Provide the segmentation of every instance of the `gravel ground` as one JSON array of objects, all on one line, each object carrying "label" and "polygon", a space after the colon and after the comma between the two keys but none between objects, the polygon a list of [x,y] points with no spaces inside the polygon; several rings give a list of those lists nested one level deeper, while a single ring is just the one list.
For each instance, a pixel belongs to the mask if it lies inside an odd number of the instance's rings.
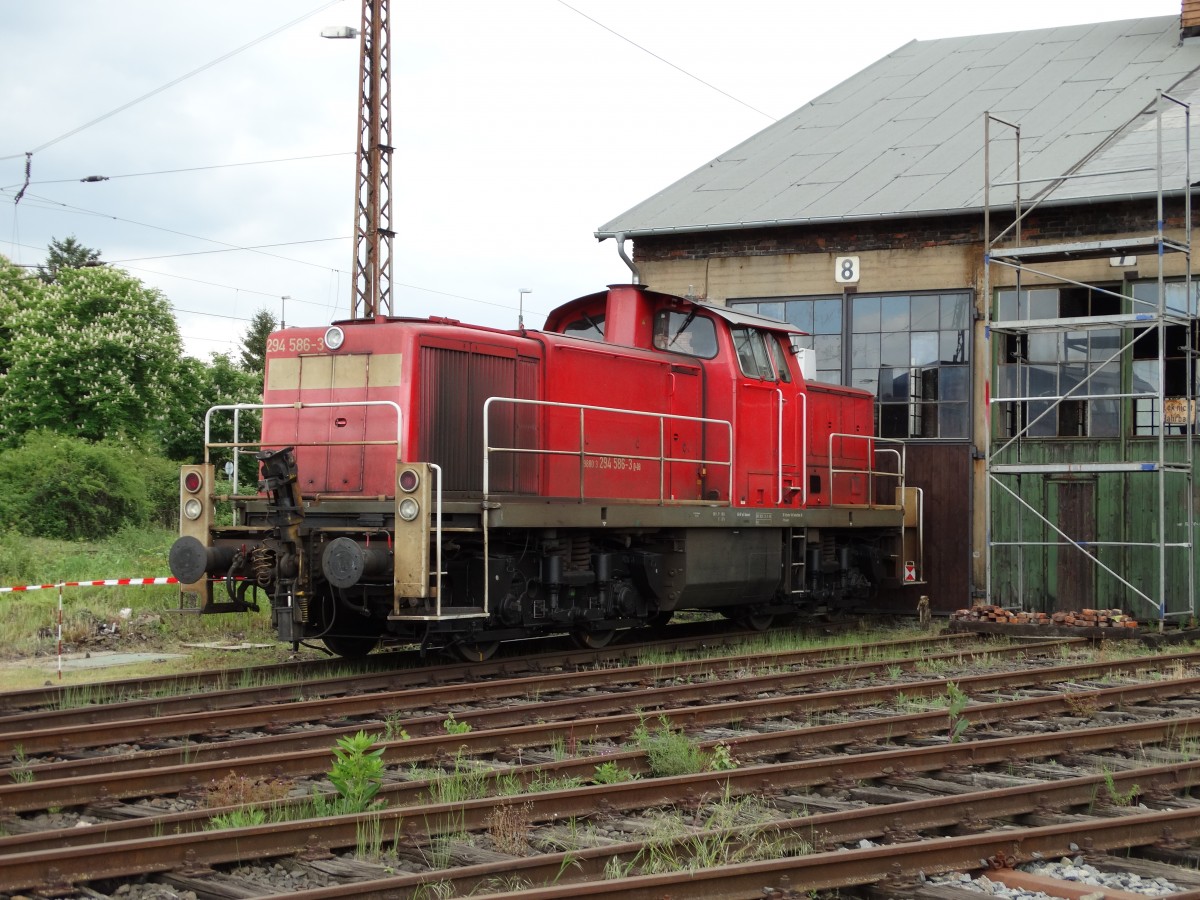
[{"label": "gravel ground", "polygon": [[[1021,870],[1036,875],[1093,886],[1152,896],[1164,896],[1182,890],[1164,878],[1147,878],[1135,874],[1102,872],[1092,866],[1085,864],[1081,856],[1071,859],[1065,857],[1057,862],[1042,862],[1020,866]],[[968,874],[937,877],[928,881],[933,883],[951,884],[1006,900],[1047,900],[1047,894],[1019,889],[1010,889],[999,880],[988,876],[980,876],[974,879]]]}]

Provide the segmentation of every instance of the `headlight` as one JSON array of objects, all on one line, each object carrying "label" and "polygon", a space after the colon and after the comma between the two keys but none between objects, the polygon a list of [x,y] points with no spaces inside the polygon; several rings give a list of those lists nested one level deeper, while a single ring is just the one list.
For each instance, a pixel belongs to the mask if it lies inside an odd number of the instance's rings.
[{"label": "headlight", "polygon": [[401,471],[398,477],[398,485],[405,493],[411,493],[417,489],[420,483],[420,477],[416,470],[412,469],[406,469]]},{"label": "headlight", "polygon": [[326,348],[337,351],[343,344],[344,340],[344,333],[340,327],[332,326],[326,330],[324,337],[324,343]]},{"label": "headlight", "polygon": [[183,512],[186,518],[190,520],[195,520],[199,518],[203,511],[203,506],[200,500],[196,498],[190,498],[183,504]]},{"label": "headlight", "polygon": [[203,486],[203,478],[199,472],[193,471],[185,473],[183,482],[185,489],[190,493],[197,493]]},{"label": "headlight", "polygon": [[402,500],[398,508],[398,513],[402,520],[406,522],[413,522],[418,516],[421,508],[415,499],[409,497]]}]

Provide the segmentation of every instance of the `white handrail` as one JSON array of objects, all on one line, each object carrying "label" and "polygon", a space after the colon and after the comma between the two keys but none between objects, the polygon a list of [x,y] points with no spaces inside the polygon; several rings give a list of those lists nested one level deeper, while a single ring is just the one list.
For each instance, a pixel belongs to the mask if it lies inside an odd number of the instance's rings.
[{"label": "white handrail", "polygon": [[[659,465],[659,504],[666,503],[665,474],[667,465],[676,463],[723,466],[728,467],[728,504],[732,505],[734,472],[732,424],[726,420],[578,404],[505,397],[491,397],[485,401],[483,409],[483,498],[486,502],[490,496],[490,457],[492,452],[549,456],[570,456],[579,458],[579,501],[587,500],[584,482],[585,460],[589,457],[606,457],[614,454],[588,451],[585,447],[586,412],[593,412],[656,419],[659,426],[659,455],[620,454],[624,459],[654,462]],[[502,403],[571,410],[579,412],[579,450],[570,450],[492,446],[490,440],[490,411],[493,403]],[[686,457],[666,456],[664,427],[666,420],[672,420],[725,427],[727,434],[728,460]]]},{"label": "white handrail", "polygon": [[[231,483],[236,486],[239,451],[244,448],[267,446],[263,441],[243,442],[238,439],[238,412],[252,410],[325,408],[348,407],[372,407],[387,406],[396,411],[397,424],[395,440],[370,441],[366,440],[346,441],[330,441],[288,442],[288,446],[383,446],[396,445],[398,461],[402,457],[403,411],[396,401],[344,401],[336,402],[269,404],[237,404],[212,406],[206,413],[204,424],[204,464],[210,464],[210,448],[234,448],[234,470]],[[220,411],[234,411],[235,430],[233,442],[211,442],[211,424],[213,413]]]},{"label": "white handrail", "polygon": [[436,497],[435,506],[436,512],[434,537],[436,548],[436,570],[435,583],[436,605],[436,615],[440,618],[442,614],[443,593],[442,588],[443,556],[442,523],[443,504],[442,497],[442,470],[439,465],[432,463],[427,463],[428,468],[436,473]]},{"label": "white handrail", "polygon": [[[800,492],[800,507],[805,506],[807,501],[807,456],[808,452],[807,441],[808,430],[807,425],[807,393],[799,392],[794,397],[800,401],[800,410],[797,421],[801,430],[799,442],[800,474],[800,486],[791,490]],[[783,477],[783,406],[785,402],[781,391],[777,391],[780,397],[779,420],[778,424],[779,434],[779,451],[778,492],[777,505],[782,506],[784,502]]]},{"label": "white handrail", "polygon": [[[861,474],[865,471],[868,477],[867,502],[863,505],[872,507],[879,506],[888,506],[896,504],[877,504],[874,499],[874,478],[897,478],[897,491],[902,495],[905,480],[904,461],[905,444],[902,440],[891,438],[883,438],[870,435],[830,432],[828,443],[828,462],[830,502],[833,503],[835,474]],[[855,441],[859,440],[868,442],[868,469],[860,469],[838,468],[834,466],[833,444],[835,439]],[[884,454],[896,456],[898,469],[895,473],[877,468],[877,457]],[[897,446],[880,448],[873,445],[881,443],[893,444]],[[841,505],[861,505],[859,504],[837,504]]]},{"label": "white handrail", "polygon": [[783,500],[783,409],[785,400],[781,389],[776,388],[775,392],[778,399],[777,426],[777,505],[782,505]]}]

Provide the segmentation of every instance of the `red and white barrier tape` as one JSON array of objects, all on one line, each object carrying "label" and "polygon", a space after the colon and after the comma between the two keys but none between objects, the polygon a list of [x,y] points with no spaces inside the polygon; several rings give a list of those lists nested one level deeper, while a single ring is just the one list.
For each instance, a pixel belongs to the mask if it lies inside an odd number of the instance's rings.
[{"label": "red and white barrier tape", "polygon": [[125,578],[84,581],[66,581],[49,584],[25,585],[0,587],[0,593],[27,592],[42,590],[58,590],[57,624],[57,654],[58,658],[57,673],[60,681],[62,677],[63,662],[62,641],[63,611],[63,587],[120,586],[161,585],[180,583],[173,577],[158,577],[156,578]]},{"label": "red and white barrier tape", "polygon": [[178,584],[178,579],[171,577],[159,577],[157,578],[131,578],[109,579],[86,581],[66,581],[47,584],[0,587],[0,593],[23,592],[54,589],[62,587],[155,585]]}]

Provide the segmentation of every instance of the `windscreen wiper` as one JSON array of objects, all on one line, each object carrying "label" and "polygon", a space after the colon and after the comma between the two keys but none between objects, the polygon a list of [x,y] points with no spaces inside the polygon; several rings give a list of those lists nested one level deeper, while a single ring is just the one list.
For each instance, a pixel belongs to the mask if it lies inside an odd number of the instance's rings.
[{"label": "windscreen wiper", "polygon": [[668,343],[668,348],[673,345],[678,338],[689,326],[695,318],[697,314],[697,310],[694,306]]}]

